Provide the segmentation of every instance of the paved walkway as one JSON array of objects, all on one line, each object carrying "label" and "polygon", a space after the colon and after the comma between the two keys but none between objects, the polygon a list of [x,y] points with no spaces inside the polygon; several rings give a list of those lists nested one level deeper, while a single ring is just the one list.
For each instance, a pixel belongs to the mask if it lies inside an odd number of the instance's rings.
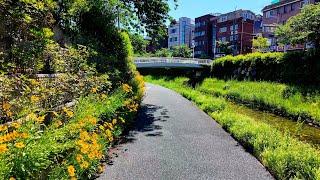
[{"label": "paved walkway", "polygon": [[248,153],[227,133],[214,121],[190,102],[178,94],[163,87],[147,84],[147,93],[134,130],[131,131],[126,142],[111,150],[113,164],[106,167],[105,173],[101,175],[99,179],[126,180],[155,180],[159,179],[168,180],[182,180],[191,179],[195,180],[210,179],[230,179],[241,180],[239,179],[254,180],[273,179],[267,170],[262,166],[258,160]]}]

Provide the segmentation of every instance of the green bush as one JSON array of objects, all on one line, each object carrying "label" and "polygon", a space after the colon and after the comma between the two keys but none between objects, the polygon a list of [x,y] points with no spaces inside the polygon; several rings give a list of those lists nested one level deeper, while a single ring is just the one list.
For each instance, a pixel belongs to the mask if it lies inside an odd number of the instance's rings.
[{"label": "green bush", "polygon": [[320,57],[320,52],[313,50],[306,52],[299,52],[277,53],[260,53],[258,52],[245,55],[231,56],[226,56],[218,59],[213,62],[212,67],[212,73],[215,77],[229,79],[231,78],[241,80],[245,79],[256,80],[266,80],[284,82],[300,83],[309,84],[315,84],[320,82],[320,62],[318,58]]}]

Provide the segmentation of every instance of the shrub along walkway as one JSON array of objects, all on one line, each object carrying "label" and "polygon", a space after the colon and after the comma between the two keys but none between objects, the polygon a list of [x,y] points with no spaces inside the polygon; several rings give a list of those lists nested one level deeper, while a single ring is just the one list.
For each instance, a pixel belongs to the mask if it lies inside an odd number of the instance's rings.
[{"label": "shrub along walkway", "polygon": [[273,179],[269,172],[262,166],[258,160],[248,153],[226,132],[213,120],[190,102],[175,92],[159,86],[147,84],[147,92],[135,128],[129,134],[126,142],[120,145],[111,151],[113,155],[113,165],[107,166],[104,174],[100,175],[100,179],[188,179]]}]

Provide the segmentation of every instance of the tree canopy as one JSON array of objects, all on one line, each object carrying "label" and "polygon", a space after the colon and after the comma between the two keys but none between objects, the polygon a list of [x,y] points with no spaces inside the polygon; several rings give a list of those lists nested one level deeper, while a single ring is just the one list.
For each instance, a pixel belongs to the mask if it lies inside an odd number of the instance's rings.
[{"label": "tree canopy", "polygon": [[[149,36],[154,39],[165,33],[163,28],[166,22],[169,18],[169,0],[18,0],[14,1],[10,0],[0,0],[0,69],[10,66],[22,69],[29,67],[41,69],[45,66],[38,61],[45,61],[55,54],[60,47],[64,48],[66,44],[73,45],[79,44],[87,46],[97,52],[100,59],[105,60],[97,60],[96,56],[94,61],[99,63],[108,59],[118,59],[122,57],[118,47],[116,43],[120,42],[119,28],[117,28],[118,21],[124,31],[146,31]],[[139,43],[140,51],[144,45]],[[108,57],[110,55],[117,58]]]},{"label": "tree canopy", "polygon": [[178,57],[191,58],[192,56],[192,51],[189,47],[185,45],[180,45],[182,46],[176,46],[172,47],[171,52],[172,50],[172,56],[174,57]]},{"label": "tree canopy", "polygon": [[286,44],[290,44],[294,45],[297,44],[301,44],[310,42],[311,43],[318,49],[320,48],[320,20],[319,22],[320,16],[320,4],[309,4],[311,5],[306,5],[301,9],[301,13],[297,15],[290,18],[287,22],[287,23],[277,28],[276,33],[280,43]]},{"label": "tree canopy", "polygon": [[252,41],[253,47],[254,49],[260,52],[267,51],[265,50],[269,47],[269,43],[267,38],[264,38],[259,36],[257,39],[253,39],[253,43]]}]

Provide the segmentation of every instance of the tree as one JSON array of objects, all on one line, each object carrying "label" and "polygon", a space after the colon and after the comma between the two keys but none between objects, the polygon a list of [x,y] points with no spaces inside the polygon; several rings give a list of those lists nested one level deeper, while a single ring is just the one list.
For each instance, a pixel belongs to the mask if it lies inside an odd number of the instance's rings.
[{"label": "tree", "polygon": [[293,45],[306,43],[310,42],[314,45],[316,49],[320,49],[320,20],[319,22],[320,16],[320,4],[309,4],[311,5],[306,5],[304,6],[299,14],[290,18],[287,22],[287,23],[283,25],[278,27],[276,30],[276,35],[280,43],[287,44],[291,44]]},{"label": "tree", "polygon": [[[122,37],[119,30],[115,25],[119,17],[121,24],[121,30],[135,29],[136,31],[144,29],[154,40],[160,35],[165,33],[165,24],[169,17],[169,0],[44,0],[0,0],[0,49],[2,52],[0,54],[1,69],[9,64],[18,69],[40,69],[46,64],[45,68],[51,69],[49,66],[50,62],[37,63],[46,59],[50,59],[51,55],[45,52],[49,46],[55,45],[57,41],[61,47],[65,47],[65,43],[72,44],[79,44],[87,46],[98,54],[94,58],[97,65],[108,59],[119,60],[118,62],[124,57],[122,52],[119,49]],[[68,42],[64,41],[64,38],[56,39],[55,33],[58,29],[60,35],[67,36]],[[144,44],[139,44],[139,49],[143,48]],[[120,68],[122,63],[119,63]]]},{"label": "tree", "polygon": [[129,33],[131,41],[133,47],[134,53],[135,54],[141,55],[146,53],[146,47],[148,43],[148,41],[144,39],[145,38],[141,35],[137,33]]},{"label": "tree", "polygon": [[178,57],[191,58],[192,56],[192,51],[189,47],[185,45],[180,45],[182,46],[176,46],[172,47],[171,52],[172,50],[172,56],[174,57]]},{"label": "tree", "polygon": [[132,28],[138,29],[145,30],[148,35],[152,39],[152,43],[166,34],[166,26],[165,24],[170,17],[168,13],[169,13],[170,9],[169,5],[169,1],[173,1],[177,7],[177,0],[118,0],[118,5],[117,7],[121,8],[117,10],[116,14],[119,13],[121,17],[121,23],[128,28]]},{"label": "tree", "polygon": [[269,46],[270,46],[267,38],[264,38],[260,36],[256,39],[253,39],[253,48],[258,51],[261,52],[266,51]]},{"label": "tree", "polygon": [[170,50],[166,48],[162,48],[162,49],[156,51],[154,54],[156,57],[171,57],[172,56],[172,52]]},{"label": "tree", "polygon": [[219,50],[220,48],[220,52],[224,53],[224,54],[228,55],[232,54],[232,50],[233,51],[231,46],[229,42],[218,41],[217,43],[218,45]]}]

